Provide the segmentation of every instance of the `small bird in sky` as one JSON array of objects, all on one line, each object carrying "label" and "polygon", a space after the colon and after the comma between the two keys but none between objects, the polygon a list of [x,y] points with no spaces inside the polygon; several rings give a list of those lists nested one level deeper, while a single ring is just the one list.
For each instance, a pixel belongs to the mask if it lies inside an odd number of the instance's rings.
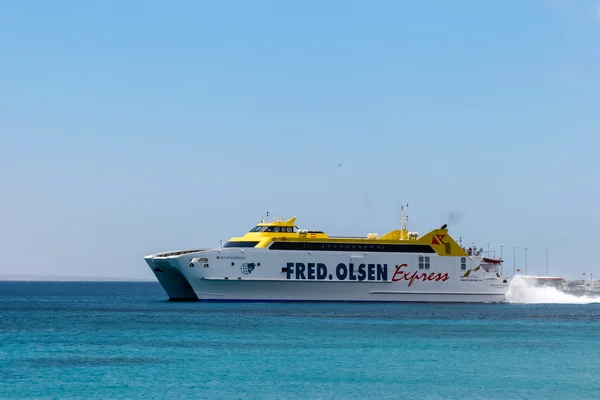
[{"label": "small bird in sky", "polygon": [[338,163],[337,165],[338,167],[342,165],[344,163]]}]

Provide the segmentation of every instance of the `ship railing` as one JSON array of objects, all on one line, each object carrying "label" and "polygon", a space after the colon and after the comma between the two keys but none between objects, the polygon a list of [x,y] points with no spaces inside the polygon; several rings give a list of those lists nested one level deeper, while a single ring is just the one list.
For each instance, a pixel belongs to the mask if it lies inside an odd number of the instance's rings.
[{"label": "ship railing", "polygon": [[165,258],[173,256],[177,256],[187,254],[205,251],[209,249],[194,249],[192,250],[184,250],[165,252],[156,254],[151,257],[156,258]]}]

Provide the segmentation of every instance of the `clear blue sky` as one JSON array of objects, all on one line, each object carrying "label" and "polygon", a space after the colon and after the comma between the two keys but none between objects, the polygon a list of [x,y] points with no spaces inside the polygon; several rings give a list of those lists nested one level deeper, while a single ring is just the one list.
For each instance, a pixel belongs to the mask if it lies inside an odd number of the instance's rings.
[{"label": "clear blue sky", "polygon": [[296,214],[300,227],[322,229],[333,234],[384,233],[399,226],[399,204],[410,202],[409,229],[423,233],[443,223],[452,214],[451,234],[498,250],[503,243],[507,268],[512,271],[512,247],[517,246],[517,263],[524,263],[524,246],[528,246],[529,273],[544,273],[546,247],[550,251],[550,274],[578,278],[583,272],[600,274],[597,247],[600,216],[600,1],[437,1],[425,2],[281,1],[189,1],[3,2],[0,17],[0,274],[82,275],[143,278],[152,277],[142,256],[165,250],[216,245],[251,228],[267,210],[283,219]]}]

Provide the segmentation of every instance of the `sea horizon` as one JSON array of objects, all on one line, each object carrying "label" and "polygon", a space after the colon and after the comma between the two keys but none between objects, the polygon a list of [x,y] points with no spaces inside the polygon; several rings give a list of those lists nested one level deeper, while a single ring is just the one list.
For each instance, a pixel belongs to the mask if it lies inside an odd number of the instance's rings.
[{"label": "sea horizon", "polygon": [[34,282],[158,282],[157,278],[143,278],[121,277],[90,276],[49,275],[35,274],[6,274],[4,275],[0,275],[0,281],[4,282],[21,281],[25,282],[29,281]]}]

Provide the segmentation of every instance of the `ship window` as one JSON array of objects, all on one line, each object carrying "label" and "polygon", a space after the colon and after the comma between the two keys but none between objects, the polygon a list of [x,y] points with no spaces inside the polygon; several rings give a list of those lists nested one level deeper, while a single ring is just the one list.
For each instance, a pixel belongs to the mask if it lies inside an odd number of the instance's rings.
[{"label": "ship window", "polygon": [[467,258],[463,257],[461,259],[461,270],[466,270],[466,259]]},{"label": "ship window", "polygon": [[427,256],[425,258],[425,269],[430,269],[430,258],[431,257]]},{"label": "ship window", "polygon": [[264,232],[287,232],[292,233],[294,232],[293,227],[279,226],[268,226],[270,227],[265,227]]},{"label": "ship window", "polygon": [[419,265],[419,269],[423,269],[424,267],[424,263],[420,262]]},{"label": "ship window", "polygon": [[228,241],[223,247],[227,248],[238,247],[254,247],[260,242],[256,241]]},{"label": "ship window", "polygon": [[423,256],[419,256],[419,262],[422,263],[424,262],[424,257]]},{"label": "ship window", "polygon": [[262,226],[257,226],[255,227],[248,232],[260,232],[264,231],[266,227]]},{"label": "ship window", "polygon": [[[269,246],[269,250],[313,250],[346,252],[361,248],[358,244],[312,242],[276,241]],[[376,252],[405,253],[433,253],[435,252],[431,246],[418,244],[368,244],[369,251]],[[235,247],[235,245],[229,245],[229,243],[233,243],[237,244],[241,242],[229,242],[224,247]],[[425,256],[419,262],[425,264]],[[367,244],[361,245],[362,249],[366,249]],[[254,246],[245,246],[249,248]]]}]

